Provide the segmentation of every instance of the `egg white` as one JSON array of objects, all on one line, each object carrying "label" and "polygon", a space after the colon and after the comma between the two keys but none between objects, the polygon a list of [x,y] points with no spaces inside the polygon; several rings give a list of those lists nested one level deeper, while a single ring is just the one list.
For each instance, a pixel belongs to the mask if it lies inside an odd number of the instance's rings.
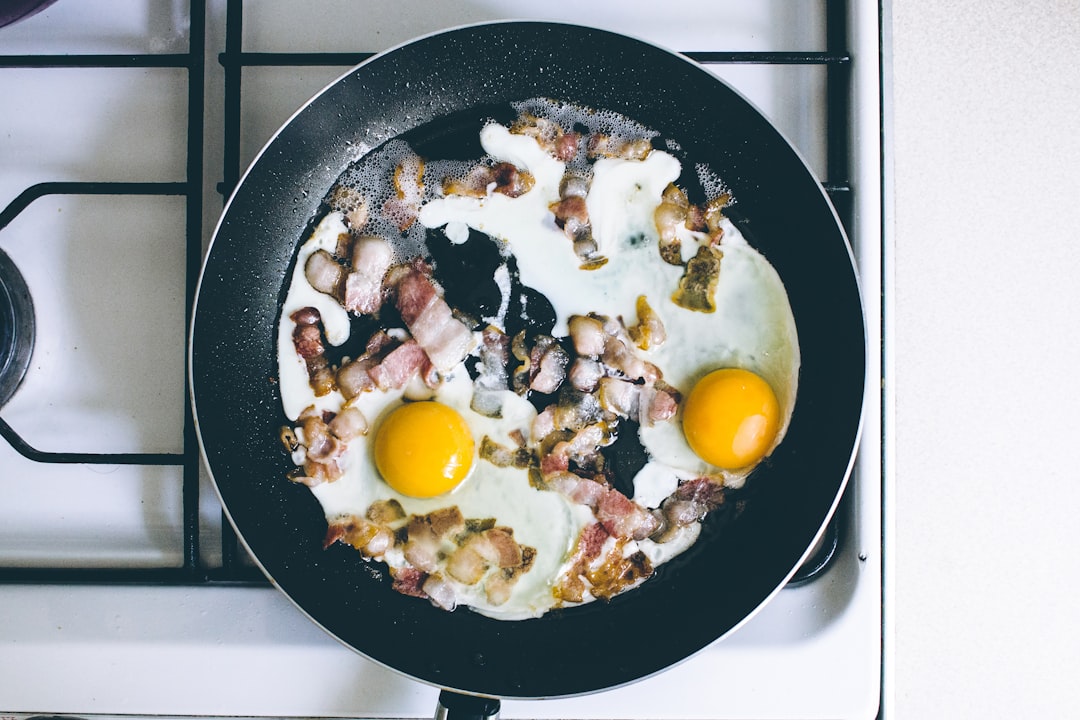
[{"label": "egg white", "polygon": [[[525,169],[535,178],[532,190],[514,199],[494,192],[482,198],[454,196],[431,199],[420,208],[419,223],[426,228],[443,227],[452,243],[464,242],[471,227],[498,240],[506,253],[515,255],[521,282],[545,295],[556,311],[555,335],[566,335],[569,316],[599,313],[635,324],[637,298],[643,294],[666,328],[667,341],[640,353],[662,371],[664,380],[685,396],[702,376],[719,367],[741,367],[761,375],[775,391],[782,416],[774,446],[780,442],[790,421],[798,386],[799,350],[794,320],[784,287],[773,266],[725,219],[715,313],[694,312],[676,305],[671,298],[684,271],[661,260],[653,215],[665,187],[680,176],[680,162],[671,154],[654,149],[645,160],[604,159],[596,161],[586,202],[599,251],[609,262],[594,270],[583,270],[569,240],[555,224],[549,205],[559,200],[559,187],[567,167],[529,138],[492,123],[481,131],[481,144],[490,157]],[[497,467],[477,456],[483,436],[513,448],[509,434],[517,429],[527,437],[536,412],[530,402],[506,390],[501,419],[490,418],[471,411],[473,384],[462,364],[445,379],[432,398],[460,412],[478,447],[469,476],[450,494],[419,500],[398,494],[380,478],[373,458],[373,443],[382,419],[407,400],[403,391],[363,393],[351,402],[369,421],[372,433],[349,444],[342,479],[311,488],[329,519],[346,514],[363,515],[376,500],[396,499],[410,515],[457,505],[466,518],[495,518],[498,525],[513,527],[515,540],[538,550],[533,567],[519,578],[507,603],[496,607],[488,603],[482,587],[455,583],[459,601],[486,615],[503,619],[537,617],[556,604],[553,593],[582,529],[596,520],[589,508],[570,503],[560,495],[531,487],[526,470]],[[345,401],[338,391],[315,399],[303,364],[293,347],[291,312],[308,305],[319,308],[329,342],[338,346],[349,337],[348,315],[335,300],[312,289],[303,274],[305,259],[318,248],[333,252],[339,234],[347,230],[340,213],[329,213],[301,247],[279,327],[280,386],[286,415],[293,420],[308,406],[337,412]],[[640,427],[639,437],[650,459],[634,479],[636,503],[656,508],[684,480],[708,474],[736,487],[743,477],[706,464],[690,449],[682,432],[681,410],[672,420]],[[701,527],[693,523],[664,544],[647,540],[627,544],[627,552],[641,549],[656,567],[694,543]],[[681,229],[683,261],[693,256],[705,236]],[[497,279],[505,297],[494,322],[502,320],[510,292],[504,264]],[[392,568],[405,566],[400,547],[383,558]]]}]

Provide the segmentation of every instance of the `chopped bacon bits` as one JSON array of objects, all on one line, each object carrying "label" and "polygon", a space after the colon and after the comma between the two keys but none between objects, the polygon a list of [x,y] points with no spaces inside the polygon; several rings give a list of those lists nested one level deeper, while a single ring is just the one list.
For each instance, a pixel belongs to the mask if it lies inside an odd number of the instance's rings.
[{"label": "chopped bacon bits", "polygon": [[697,253],[687,264],[677,289],[672,297],[672,301],[684,308],[706,313],[711,313],[716,311],[715,296],[723,253],[717,247],[703,245],[698,248]]},{"label": "chopped bacon bits", "polygon": [[396,285],[397,308],[409,331],[427,354],[436,368],[443,372],[449,371],[462,361],[474,347],[472,332],[465,324],[453,317],[449,306],[433,283],[429,275],[419,267],[409,267],[401,273]]},{"label": "chopped bacon bits", "polygon": [[[610,598],[648,578],[654,571],[639,542],[668,542],[726,501],[722,482],[705,477],[684,481],[654,510],[637,503],[613,445],[620,428],[666,423],[677,415],[681,397],[645,354],[668,339],[663,320],[643,295],[636,299],[636,319],[592,314],[567,317],[568,338],[549,336],[550,324],[516,332],[492,324],[479,331],[481,312],[455,310],[443,295],[465,292],[446,275],[436,275],[440,255],[400,262],[388,238],[362,233],[406,231],[416,220],[425,197],[424,159],[410,154],[393,166],[393,192],[385,202],[368,199],[352,188],[336,186],[326,203],[345,217],[349,232],[340,234],[335,247],[310,253],[303,268],[309,286],[335,299],[369,334],[359,357],[330,357],[320,311],[309,306],[291,313],[293,345],[317,398],[336,391],[346,400],[337,414],[308,408],[293,425],[281,428],[280,441],[296,466],[289,478],[309,486],[339,480],[348,466],[348,444],[368,433],[368,420],[358,409],[366,392],[397,390],[410,400],[435,390],[468,359],[473,385],[470,408],[486,417],[501,418],[515,400],[509,389],[530,400],[538,410],[530,426],[511,432],[509,443],[484,436],[479,443],[479,458],[494,466],[524,470],[533,489],[561,494],[570,503],[590,509],[591,520],[580,532],[553,592],[560,605]],[[391,561],[392,589],[448,610],[481,594],[492,607],[508,603],[519,580],[536,564],[537,550],[520,542],[496,517],[465,518],[457,505],[423,514],[409,514],[398,500],[384,499],[372,503],[363,514],[329,519],[323,547],[344,543],[371,559]],[[582,269],[595,269],[607,262],[593,236],[588,202],[591,178],[576,161],[601,158],[642,160],[652,152],[652,142],[595,132],[586,137],[555,122],[524,113],[509,131],[534,138],[543,150],[569,167],[549,208],[553,222],[571,244]],[[684,270],[671,299],[684,308],[713,313],[720,265],[726,195],[701,205],[692,204],[683,190],[670,183],[653,214],[661,259]],[[494,193],[515,199],[532,191],[537,179],[523,167],[488,159],[441,181],[441,193],[490,200]],[[684,263],[682,243],[694,239],[697,255]],[[466,239],[447,233],[452,245]]]}]

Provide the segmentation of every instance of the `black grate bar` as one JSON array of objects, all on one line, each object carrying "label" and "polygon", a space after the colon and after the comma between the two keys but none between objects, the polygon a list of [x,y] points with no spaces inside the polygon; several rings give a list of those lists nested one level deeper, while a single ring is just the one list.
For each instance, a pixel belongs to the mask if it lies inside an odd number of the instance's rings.
[{"label": "black grate bar", "polygon": [[[43,182],[27,188],[0,212],[0,230],[36,200],[48,195],[137,195],[186,196],[185,265],[186,327],[190,326],[195,291],[202,258],[202,195],[204,135],[203,121],[205,76],[206,0],[192,0],[189,13],[191,32],[187,54],[0,56],[0,68],[115,68],[139,68],[168,67],[188,70],[188,110],[185,182]],[[0,434],[18,453],[33,461],[45,463],[112,464],[182,467],[182,565],[178,567],[117,569],[82,567],[27,568],[7,567],[0,572],[1,583],[201,584],[209,581],[259,583],[262,575],[247,568],[226,573],[201,569],[199,546],[199,457],[189,394],[185,391],[185,418],[182,453],[92,453],[44,452],[31,446],[0,418]]]},{"label": "black grate bar", "polygon": [[5,227],[34,201],[48,195],[183,195],[195,191],[188,182],[71,182],[45,182],[36,184],[23,191],[0,212],[0,230]]},{"label": "black grate bar", "polygon": [[229,197],[239,180],[240,164],[241,91],[242,65],[239,61],[233,62],[232,58],[241,56],[243,12],[242,2],[229,0],[226,7],[225,51],[219,55],[219,60],[224,69],[223,130],[223,172],[222,181],[218,186],[219,193],[225,198]]},{"label": "black grate bar", "polygon": [[[851,65],[846,63],[828,66],[826,78],[826,178],[850,178],[851,116]],[[848,0],[826,0],[826,51],[837,52],[848,47]],[[847,192],[842,194],[830,193],[834,206],[850,237],[853,230],[853,193]]]},{"label": "black grate bar", "polygon": [[[368,52],[354,53],[343,52],[311,53],[264,52],[227,52],[219,54],[219,61],[225,68],[234,67],[338,66],[347,67],[356,65],[372,57],[375,53]],[[848,54],[833,52],[767,52],[735,51],[727,52],[709,51],[699,52],[689,51],[681,54],[701,64],[780,64],[803,65],[836,65],[849,64],[851,60]]]},{"label": "black grate bar", "polygon": [[[194,67],[197,60],[193,54],[148,54],[144,55],[108,54],[38,55],[0,55],[0,68],[185,68]],[[201,63],[201,55],[197,58]]]},{"label": "black grate bar", "polygon": [[[191,328],[197,282],[202,265],[202,242],[204,119],[206,17],[206,0],[192,0],[189,12],[190,27],[188,52],[190,61],[188,76],[188,126],[186,176],[189,190],[186,204],[185,293],[185,328]],[[185,450],[183,460],[182,499],[184,571],[194,579],[199,572],[200,564],[199,470],[200,462],[189,384],[189,374],[185,373],[183,444]]]},{"label": "black grate bar", "polygon": [[[234,50],[227,41],[227,50],[219,55],[219,62],[227,69],[231,67],[304,67],[337,66],[348,67],[356,65],[372,57],[376,53],[366,52],[354,53],[344,52],[304,53],[266,52],[245,52]],[[229,31],[234,27],[230,22]]]},{"label": "black grate bar", "polygon": [[121,568],[97,567],[6,567],[0,575],[0,585],[7,584],[64,585],[76,584],[125,585],[187,585],[209,583],[260,586],[266,585],[266,578],[257,568],[245,567],[235,571],[225,572],[211,568],[190,568],[185,561],[184,566],[170,567]]},{"label": "black grate bar", "polygon": [[147,465],[160,466],[165,465],[176,466],[185,464],[186,454],[154,453],[91,453],[47,452],[36,449],[23,440],[6,421],[0,418],[0,435],[20,454],[30,460],[43,463],[74,464],[104,464]]}]

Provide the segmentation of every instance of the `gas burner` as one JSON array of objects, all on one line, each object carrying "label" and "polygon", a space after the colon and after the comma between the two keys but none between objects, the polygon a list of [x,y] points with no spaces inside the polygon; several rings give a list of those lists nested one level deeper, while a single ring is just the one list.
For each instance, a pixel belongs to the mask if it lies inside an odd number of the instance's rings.
[{"label": "gas burner", "polygon": [[35,337],[35,321],[32,300],[26,283],[9,256],[0,249],[0,408],[10,399],[19,385],[29,365]]}]

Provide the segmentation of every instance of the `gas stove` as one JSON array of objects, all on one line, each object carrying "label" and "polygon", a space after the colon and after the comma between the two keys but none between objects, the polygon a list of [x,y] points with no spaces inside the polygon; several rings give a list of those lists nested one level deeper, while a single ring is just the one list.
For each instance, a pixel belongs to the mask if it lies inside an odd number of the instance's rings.
[{"label": "gas stove", "polygon": [[847,228],[859,267],[869,341],[867,402],[857,462],[835,520],[794,582],[730,636],[664,673],[618,689],[572,699],[503,702],[502,717],[585,718],[871,718],[877,716],[882,685],[882,542],[881,309],[882,269],[879,77],[879,19],[876,5],[836,2],[721,3],[677,0],[657,11],[614,3],[551,2],[527,10],[504,0],[457,4],[201,0],[61,1],[0,33],[0,235],[0,718],[33,714],[410,718],[431,716],[439,692],[361,657],[324,634],[269,584],[237,544],[199,458],[185,387],[186,332],[200,263],[225,197],[265,141],[306,99],[368,55],[436,29],[506,17],[569,21],[614,30],[684,52],[736,87],[781,129],[822,180]]}]

